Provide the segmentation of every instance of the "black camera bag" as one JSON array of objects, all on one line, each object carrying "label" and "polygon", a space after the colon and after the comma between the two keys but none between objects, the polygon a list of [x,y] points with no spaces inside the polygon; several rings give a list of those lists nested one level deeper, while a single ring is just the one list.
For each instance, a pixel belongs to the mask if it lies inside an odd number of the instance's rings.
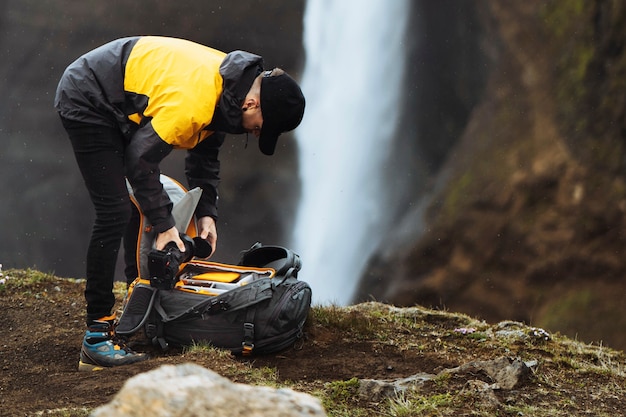
[{"label": "black camera bag", "polygon": [[[176,288],[172,290],[158,290],[143,280],[136,281],[116,330],[121,336],[130,336],[142,330],[145,336],[165,349],[168,345],[183,346],[198,343],[207,343],[214,346],[227,349],[236,354],[256,354],[276,352],[290,346],[300,337],[310,308],[311,290],[307,283],[296,278],[299,266],[291,267],[283,261],[283,275],[270,277],[261,277],[247,284],[214,296],[184,291]],[[254,250],[257,254],[265,252],[275,254],[282,250],[287,256],[297,259],[297,255],[286,249],[274,246],[257,246]],[[192,262],[192,266],[200,275],[203,264],[210,268],[214,263]],[[239,268],[245,274],[245,268]]]},{"label": "black camera bag", "polygon": [[[296,279],[301,266],[300,257],[290,250],[279,246],[264,246],[258,243],[243,252],[237,265],[233,265],[197,260],[181,265],[176,284],[172,289],[164,290],[150,285],[150,278],[139,276],[131,286],[116,331],[119,335],[129,337],[141,332],[154,343],[165,349],[170,345],[183,346],[198,343],[206,343],[244,355],[276,352],[290,346],[301,336],[311,305],[311,288],[306,282]],[[219,281],[224,274],[231,274],[233,279]],[[215,288],[220,286],[228,289],[215,294]],[[186,225],[177,225],[179,230],[189,230]]]}]

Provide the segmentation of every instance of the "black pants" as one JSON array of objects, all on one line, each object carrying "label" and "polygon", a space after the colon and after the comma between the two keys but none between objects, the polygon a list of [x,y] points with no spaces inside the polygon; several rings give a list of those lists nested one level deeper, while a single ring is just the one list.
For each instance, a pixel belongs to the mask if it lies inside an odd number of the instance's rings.
[{"label": "black pants", "polygon": [[125,180],[125,152],[126,140],[118,129],[109,127],[76,122],[62,118],[62,122],[69,136],[77,162],[95,210],[95,220],[87,252],[85,297],[87,304],[87,325],[100,318],[110,315],[115,303],[113,288],[115,270],[122,237],[126,235],[124,242],[127,281],[132,281],[137,275],[137,267],[135,257],[139,220],[139,214],[130,200]]}]

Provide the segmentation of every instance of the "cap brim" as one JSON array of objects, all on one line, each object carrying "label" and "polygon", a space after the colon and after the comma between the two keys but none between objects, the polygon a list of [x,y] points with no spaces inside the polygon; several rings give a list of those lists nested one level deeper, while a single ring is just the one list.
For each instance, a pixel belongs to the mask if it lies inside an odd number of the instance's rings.
[{"label": "cap brim", "polygon": [[262,153],[270,156],[274,154],[279,134],[281,133],[268,132],[264,132],[262,129],[259,139],[259,148]]}]

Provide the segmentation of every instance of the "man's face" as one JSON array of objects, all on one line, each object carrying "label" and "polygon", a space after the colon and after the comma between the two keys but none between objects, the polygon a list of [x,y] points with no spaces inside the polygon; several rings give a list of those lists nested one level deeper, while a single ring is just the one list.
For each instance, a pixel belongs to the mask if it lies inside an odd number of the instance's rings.
[{"label": "man's face", "polygon": [[263,118],[261,110],[260,105],[252,105],[243,108],[242,119],[242,126],[246,132],[251,133],[258,138],[260,135],[263,124]]}]

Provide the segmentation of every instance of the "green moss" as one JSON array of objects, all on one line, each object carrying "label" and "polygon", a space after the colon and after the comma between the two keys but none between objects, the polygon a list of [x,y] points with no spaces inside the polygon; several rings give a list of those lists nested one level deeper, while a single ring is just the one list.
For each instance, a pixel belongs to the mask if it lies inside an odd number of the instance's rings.
[{"label": "green moss", "polygon": [[363,417],[371,415],[371,411],[357,407],[358,390],[360,383],[358,378],[353,378],[343,381],[334,381],[326,384],[323,391],[315,394],[321,400],[322,404],[330,417]]},{"label": "green moss", "polygon": [[579,337],[578,332],[580,328],[589,329],[584,336],[585,341],[602,343],[600,339],[602,334],[609,334],[623,328],[626,324],[623,305],[607,298],[605,293],[593,287],[579,289],[573,289],[558,296],[554,295],[554,300],[548,305],[545,311],[538,320],[538,324],[543,327],[561,332],[571,337]]},{"label": "green moss", "polygon": [[326,387],[326,394],[328,398],[334,402],[340,402],[344,403],[347,402],[355,396],[359,387],[359,382],[358,378],[354,378],[344,381],[336,381],[328,383]]},{"label": "green moss", "polygon": [[445,201],[444,201],[442,213],[444,217],[454,218],[458,217],[458,213],[462,210],[463,206],[467,205],[468,196],[472,195],[472,185],[474,179],[470,171],[466,171],[455,181],[450,183],[448,191],[445,195]]},{"label": "green moss", "polygon": [[548,319],[546,320],[546,324],[558,323],[562,323],[567,317],[571,317],[572,313],[579,311],[586,311],[593,302],[594,302],[595,298],[590,290],[580,290],[580,291],[569,293],[562,297],[552,304],[547,314]]},{"label": "green moss", "polygon": [[44,415],[48,417],[87,417],[93,411],[83,407],[79,408],[65,408],[52,410],[48,410],[44,413],[38,414],[36,415]]},{"label": "green moss", "polygon": [[350,336],[357,340],[362,340],[376,336],[376,320],[372,320],[372,318],[357,311],[347,311],[337,306],[327,306],[329,307],[314,306],[311,310],[308,322],[311,324],[315,324],[326,327],[333,327],[338,331]]},{"label": "green moss", "polygon": [[4,272],[4,277],[6,281],[5,285],[7,286],[19,288],[28,288],[47,282],[55,281],[57,278],[51,273],[47,273],[28,268],[24,270],[9,270]]},{"label": "green moss", "polygon": [[570,32],[572,24],[572,18],[577,18],[584,16],[586,0],[562,0],[560,1],[556,1],[546,2],[542,8],[541,13],[544,23],[551,31],[554,35],[560,38],[567,36]]},{"label": "green moss", "polygon": [[555,97],[561,118],[571,123],[573,131],[583,131],[589,126],[588,114],[581,110],[589,95],[589,84],[587,83],[588,71],[596,51],[594,43],[594,29],[589,17],[593,15],[592,9],[595,4],[582,0],[560,0],[546,3],[541,12],[542,20],[549,38],[545,41],[550,43],[552,48],[555,52],[556,63],[555,74]]},{"label": "green moss", "polygon": [[421,415],[448,415],[447,411],[440,410],[451,406],[455,400],[450,393],[436,394],[429,396],[422,396],[413,392],[404,393],[399,395],[395,398],[388,400],[389,411],[387,415],[394,417],[409,417]]}]

